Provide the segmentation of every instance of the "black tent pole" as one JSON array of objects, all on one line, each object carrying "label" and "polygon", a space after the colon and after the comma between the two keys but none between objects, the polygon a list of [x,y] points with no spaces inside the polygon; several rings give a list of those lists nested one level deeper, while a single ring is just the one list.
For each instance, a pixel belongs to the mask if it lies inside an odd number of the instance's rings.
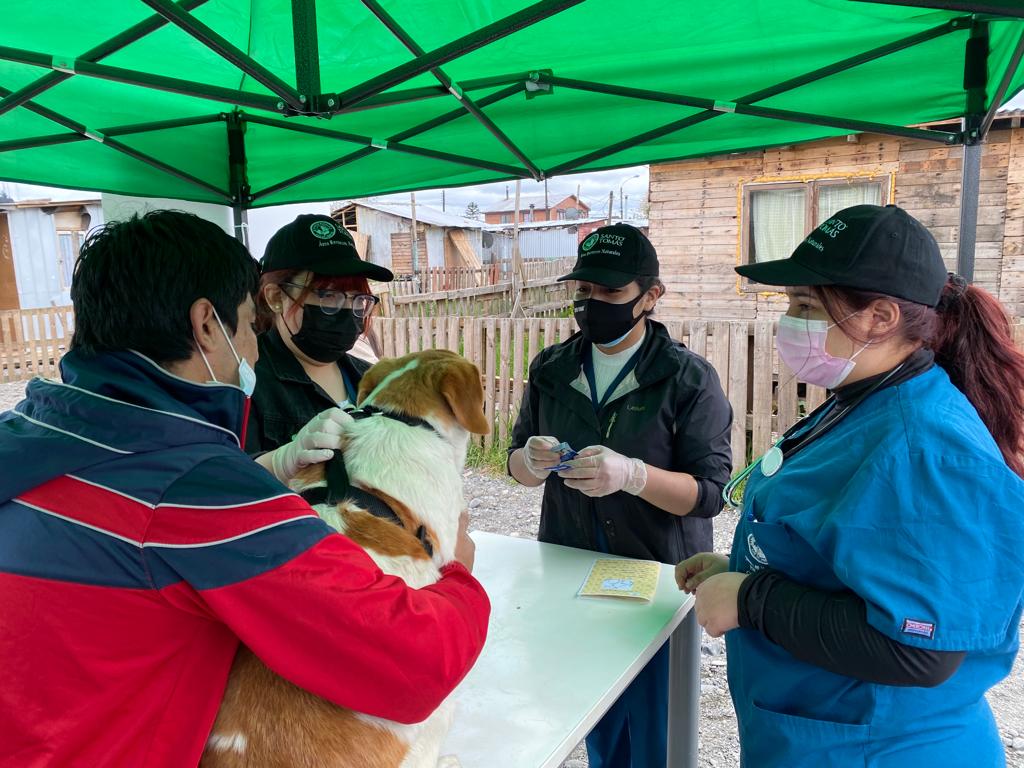
[{"label": "black tent pole", "polygon": [[315,0],[292,0],[292,17],[297,88],[301,97],[305,96],[307,107],[314,111],[318,111],[322,108],[315,102],[320,92],[320,73]]},{"label": "black tent pole", "polygon": [[236,110],[227,116],[227,131],[230,193],[232,201],[234,236],[248,248],[249,244],[247,210],[250,200],[250,189],[247,176],[247,165],[244,134],[246,125]]},{"label": "black tent pole", "polygon": [[967,282],[973,282],[974,276],[982,151],[982,129],[986,111],[987,68],[989,51],[989,31],[987,22],[976,22],[972,27],[966,47],[964,83],[967,97],[966,114],[964,121],[964,130],[957,271]]}]

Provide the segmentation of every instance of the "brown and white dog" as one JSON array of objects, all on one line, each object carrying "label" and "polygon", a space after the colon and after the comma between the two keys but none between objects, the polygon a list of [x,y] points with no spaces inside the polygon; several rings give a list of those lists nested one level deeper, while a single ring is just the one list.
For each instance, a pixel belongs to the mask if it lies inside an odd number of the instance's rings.
[{"label": "brown and white dog", "polygon": [[[369,513],[365,495],[355,491],[362,504],[348,497],[340,503],[312,505],[324,520],[362,546],[385,572],[400,576],[410,587],[419,588],[438,581],[441,567],[454,559],[459,517],[465,508],[462,473],[470,434],[485,434],[490,430],[483,412],[483,392],[477,367],[451,351],[431,350],[377,363],[364,376],[359,387],[357,419],[347,429],[341,452],[351,485],[384,501],[401,523]],[[235,658],[223,701],[200,764],[201,768],[434,768],[459,765],[455,757],[438,755],[451,723],[453,706],[450,698],[424,722],[406,726],[344,709],[314,696],[274,674],[243,645]],[[325,465],[313,465],[293,482],[293,489],[311,497],[325,494]],[[405,422],[385,414],[404,415]]]}]

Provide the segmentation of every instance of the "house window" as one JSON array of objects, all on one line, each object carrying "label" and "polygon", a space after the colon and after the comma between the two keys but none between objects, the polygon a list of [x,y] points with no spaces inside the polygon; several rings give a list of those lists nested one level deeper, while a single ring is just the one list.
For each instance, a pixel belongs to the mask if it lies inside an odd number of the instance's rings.
[{"label": "house window", "polygon": [[500,223],[505,224],[512,223],[512,213],[501,213],[501,219]]},{"label": "house window", "polygon": [[357,213],[356,206],[349,206],[334,214],[335,218],[339,220],[343,227],[350,232],[357,232],[358,228]]},{"label": "house window", "polygon": [[80,249],[86,238],[86,231],[89,225],[89,216],[80,209],[68,210],[69,209],[55,211],[54,222],[57,239],[57,272],[61,290],[65,290],[70,288]]},{"label": "house window", "polygon": [[857,178],[841,179],[819,179],[806,182],[751,184],[744,186],[743,248],[744,262],[751,263],[787,258],[808,233],[840,210],[858,204],[885,205],[887,201],[889,184],[888,177],[872,179]]},{"label": "house window", "polygon": [[57,235],[58,241],[58,274],[60,281],[61,289],[67,289],[71,286],[74,269],[82,242],[84,241],[85,233],[80,231],[58,231]]}]

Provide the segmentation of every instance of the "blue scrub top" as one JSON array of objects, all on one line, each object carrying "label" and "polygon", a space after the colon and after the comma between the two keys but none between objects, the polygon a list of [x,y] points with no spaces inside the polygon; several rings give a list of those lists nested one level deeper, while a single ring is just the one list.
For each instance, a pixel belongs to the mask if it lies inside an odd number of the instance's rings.
[{"label": "blue scrub top", "polygon": [[798,660],[755,630],[737,629],[727,634],[729,684],[739,721],[742,765],[752,768],[820,768],[824,766],[891,768],[922,765],[932,768],[1005,765],[1004,751],[984,693],[1010,672],[1017,649],[1024,588],[1024,483],[1008,467],[975,409],[938,366],[915,378],[873,394],[829,431],[786,459],[779,473],[767,478],[758,468],[750,476],[744,494],[743,513],[734,538],[730,570],[749,573],[770,565],[797,582],[827,591],[851,590],[866,601],[868,623],[902,644],[941,651],[967,651],[961,667],[948,681],[934,688],[884,686],[838,675]]}]

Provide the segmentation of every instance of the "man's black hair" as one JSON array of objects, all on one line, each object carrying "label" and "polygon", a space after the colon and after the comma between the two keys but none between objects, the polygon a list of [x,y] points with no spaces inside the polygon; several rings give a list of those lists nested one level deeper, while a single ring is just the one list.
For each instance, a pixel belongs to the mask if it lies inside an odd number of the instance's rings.
[{"label": "man's black hair", "polygon": [[79,255],[70,292],[75,311],[75,327],[71,347],[89,355],[104,350],[135,350],[161,364],[189,359],[195,348],[189,313],[193,302],[204,297],[212,303],[229,333],[237,332],[238,308],[247,296],[253,296],[258,282],[258,265],[242,243],[225,233],[220,227],[195,215],[179,211],[157,210],[124,221],[112,222],[90,234]]}]

